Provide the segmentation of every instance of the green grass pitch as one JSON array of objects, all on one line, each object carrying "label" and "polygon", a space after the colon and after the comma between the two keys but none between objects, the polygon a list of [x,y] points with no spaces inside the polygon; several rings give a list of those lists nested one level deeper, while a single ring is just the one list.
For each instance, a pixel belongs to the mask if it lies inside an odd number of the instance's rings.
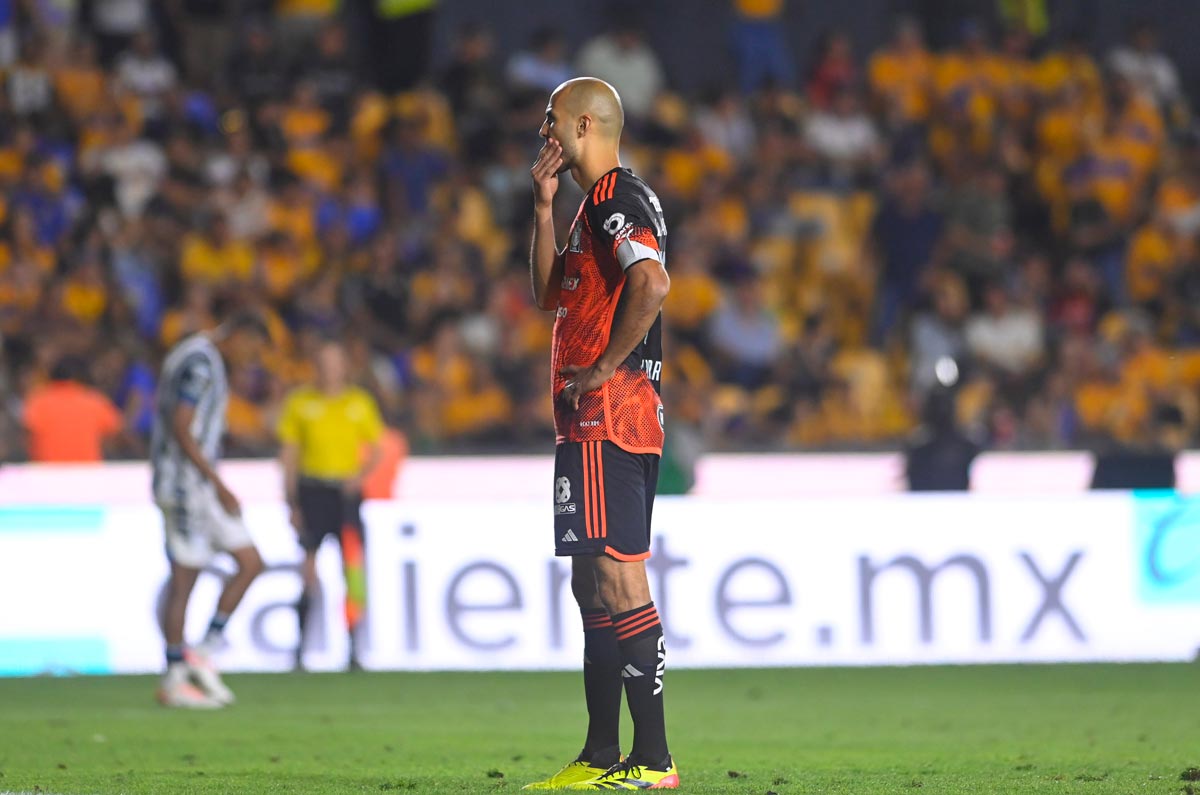
[{"label": "green grass pitch", "polygon": [[[937,667],[933,668],[670,671],[667,680],[668,725],[685,792],[695,793],[870,793],[1200,793],[1200,715],[1200,667],[1192,665]],[[578,749],[584,726],[579,676],[557,673],[369,674],[351,675],[244,675],[227,677],[241,703],[218,713],[166,711],[152,701],[155,679],[147,677],[0,680],[0,792],[87,793],[507,793],[552,772]]]}]

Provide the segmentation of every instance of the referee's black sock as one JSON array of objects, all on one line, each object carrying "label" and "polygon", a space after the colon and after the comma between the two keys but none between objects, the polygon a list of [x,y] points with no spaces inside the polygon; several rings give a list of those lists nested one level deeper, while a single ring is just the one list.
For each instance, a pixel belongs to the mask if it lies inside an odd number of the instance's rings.
[{"label": "referee's black sock", "polygon": [[587,737],[580,757],[596,767],[606,768],[620,761],[619,726],[622,691],[621,659],[612,620],[605,609],[583,608],[581,612],[584,632],[584,686],[589,719]]},{"label": "referee's black sock", "polygon": [[295,663],[297,668],[302,667],[302,658],[306,635],[306,630],[311,603],[311,595],[309,589],[305,588],[301,593],[296,605],[299,634],[299,639],[295,655]]},{"label": "referee's black sock", "polygon": [[638,764],[658,769],[670,758],[666,739],[663,700],[663,678],[665,671],[665,648],[662,627],[654,603],[650,602],[646,605],[624,613],[613,615],[612,619],[619,648],[625,691],[634,725],[634,739],[629,758]]}]

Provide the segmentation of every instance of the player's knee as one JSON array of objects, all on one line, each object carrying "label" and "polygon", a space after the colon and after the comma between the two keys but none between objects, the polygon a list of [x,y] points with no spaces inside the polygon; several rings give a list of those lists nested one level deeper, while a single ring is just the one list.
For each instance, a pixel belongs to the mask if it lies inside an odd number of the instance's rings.
[{"label": "player's knee", "polygon": [[614,614],[625,612],[641,605],[644,601],[638,601],[640,595],[636,594],[622,579],[602,577],[598,585],[599,596],[601,601],[610,614]]},{"label": "player's knee", "polygon": [[244,576],[251,579],[255,578],[261,574],[265,568],[264,562],[256,549],[251,548],[238,556],[239,569],[239,573]]},{"label": "player's knee", "polygon": [[644,570],[640,565],[629,563],[618,563],[614,561],[608,561],[597,567],[596,576],[599,595],[604,607],[613,615],[640,607],[650,601],[649,589]]},{"label": "player's knee", "polygon": [[571,583],[572,593],[578,605],[582,608],[596,608],[603,605],[599,594],[595,577],[589,573],[585,575],[577,573],[572,576]]}]

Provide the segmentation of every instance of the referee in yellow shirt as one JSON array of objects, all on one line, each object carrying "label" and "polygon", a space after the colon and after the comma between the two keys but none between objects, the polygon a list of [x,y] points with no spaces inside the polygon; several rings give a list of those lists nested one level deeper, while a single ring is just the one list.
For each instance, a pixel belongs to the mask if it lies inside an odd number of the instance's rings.
[{"label": "referee in yellow shirt", "polygon": [[324,342],[316,354],[316,385],[297,388],[287,395],[277,429],[282,446],[281,461],[285,477],[285,492],[291,512],[291,520],[305,554],[302,570],[303,589],[297,607],[300,635],[294,664],[301,669],[309,608],[318,594],[320,586],[315,564],[316,552],[327,536],[336,536],[340,544],[346,581],[345,619],[350,642],[350,670],[359,669],[356,629],[362,619],[366,603],[365,561],[361,515],[362,483],[379,460],[383,423],[375,399],[365,390],[348,383],[347,355],[340,342]]}]

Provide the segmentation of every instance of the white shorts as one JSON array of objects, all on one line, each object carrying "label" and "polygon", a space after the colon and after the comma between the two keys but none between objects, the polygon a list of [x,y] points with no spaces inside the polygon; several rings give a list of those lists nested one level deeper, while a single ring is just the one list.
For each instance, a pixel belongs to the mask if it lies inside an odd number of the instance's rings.
[{"label": "white shorts", "polygon": [[186,567],[200,569],[207,565],[217,552],[235,550],[254,546],[253,541],[242,519],[228,514],[220,504],[213,489],[205,488],[193,492],[181,503],[158,503],[163,514],[167,557],[170,561]]}]

